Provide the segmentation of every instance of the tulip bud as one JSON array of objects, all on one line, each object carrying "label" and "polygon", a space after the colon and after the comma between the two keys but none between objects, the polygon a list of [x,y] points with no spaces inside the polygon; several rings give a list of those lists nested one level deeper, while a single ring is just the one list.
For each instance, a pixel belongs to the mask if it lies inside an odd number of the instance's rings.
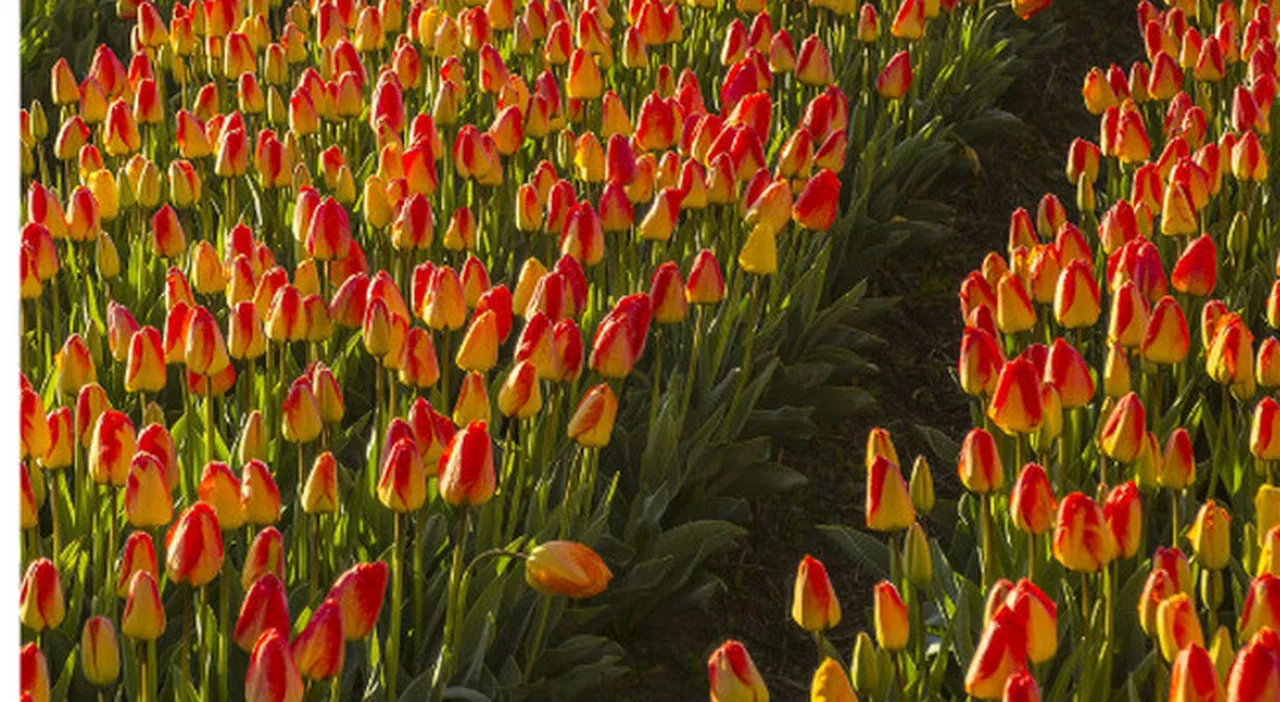
[{"label": "tulip bud", "polygon": [[245,522],[252,525],[267,525],[275,523],[279,519],[280,503],[280,492],[266,465],[260,461],[253,460],[243,466],[240,488],[240,501]]},{"label": "tulip bud", "polygon": [[971,696],[983,699],[995,699],[1001,696],[1009,680],[1018,672],[1026,668],[1027,648],[1027,636],[1026,625],[1009,606],[1000,606],[983,629],[982,635],[968,669],[965,680],[965,690]]},{"label": "tulip bud", "polygon": [[1069,494],[1061,503],[1058,510],[1053,542],[1054,557],[1069,570],[1086,573],[1094,572],[1106,565],[1117,556],[1118,548],[1114,535],[1106,524],[1102,509],[1091,499],[1079,492]]},{"label": "tulip bud", "polygon": [[1157,630],[1161,652],[1166,661],[1173,661],[1186,647],[1194,645],[1203,649],[1204,638],[1194,605],[1189,596],[1184,593],[1176,593],[1164,599],[1157,608]]},{"label": "tulip bud", "polygon": [[888,581],[882,581],[874,587],[874,615],[876,636],[881,648],[887,651],[897,651],[905,648],[909,637],[909,619],[907,609],[896,587]]},{"label": "tulip bud", "polygon": [[81,664],[86,678],[91,684],[102,687],[109,686],[117,680],[120,670],[120,656],[115,631],[110,619],[102,616],[95,616],[86,621],[83,629],[80,648],[81,652]]},{"label": "tulip bud", "polygon": [[1230,518],[1226,510],[1216,504],[1214,500],[1208,500],[1201,508],[1187,535],[1200,565],[1211,571],[1220,570],[1226,566],[1230,558],[1230,539],[1229,526]]},{"label": "tulip bud", "polygon": [[707,664],[711,702],[767,702],[769,693],[749,653],[742,644],[734,640],[728,640],[712,653]]},{"label": "tulip bud", "polygon": [[816,632],[834,627],[839,623],[841,616],[840,605],[827,575],[825,568],[820,561],[806,555],[801,562],[796,576],[792,608],[792,618],[803,629]]},{"label": "tulip bud", "polygon": [[567,429],[568,436],[582,446],[588,448],[601,448],[607,445],[611,435],[618,403],[608,383],[600,383],[587,391],[580,400],[575,411],[570,420]]},{"label": "tulip bud", "polygon": [[302,676],[309,680],[326,680],[337,676],[341,673],[345,648],[344,643],[342,617],[337,604],[334,600],[326,599],[314,612],[303,630],[294,640],[292,644],[293,658]]},{"label": "tulip bud", "polygon": [[868,470],[867,494],[866,503],[867,527],[877,531],[897,531],[909,527],[915,520],[915,510],[906,484],[897,465],[884,456],[876,456]]},{"label": "tulip bud", "polygon": [[62,622],[65,616],[65,606],[60,575],[52,560],[45,558],[39,558],[31,561],[22,579],[19,596],[20,600],[20,618],[24,627],[38,634],[47,629],[56,629]]},{"label": "tulip bud", "polygon": [[202,502],[198,502],[185,510],[169,530],[166,537],[166,573],[169,579],[176,584],[187,584],[194,588],[200,587],[211,581],[220,571],[224,555],[224,548],[218,520],[212,507]]},{"label": "tulip bud", "polygon": [[1046,473],[1038,463],[1030,463],[1023,467],[1015,484],[1010,499],[1010,510],[1014,526],[1034,536],[1045,533],[1052,527],[1058,506]]},{"label": "tulip bud", "polygon": [[129,465],[124,496],[124,509],[126,521],[135,528],[146,528],[162,526],[170,522],[173,515],[170,488],[166,479],[163,466],[159,459],[150,453],[140,452],[134,455]]},{"label": "tulip bud", "polygon": [[166,625],[166,617],[163,604],[160,598],[155,577],[149,570],[135,570],[129,582],[128,593],[124,610],[121,620],[121,631],[124,635],[137,642],[147,642],[156,640],[161,636]]},{"label": "tulip bud", "polygon": [[962,482],[969,491],[979,494],[984,494],[1001,489],[1004,483],[1004,472],[995,442],[991,435],[981,428],[974,428],[966,436],[961,448],[958,467],[958,472]]},{"label": "tulip bud", "polygon": [[1112,489],[1103,506],[1103,514],[1108,527],[1114,536],[1118,549],[1117,556],[1121,558],[1132,558],[1136,553],[1139,545],[1142,523],[1141,504],[1137,487],[1132,480]]},{"label": "tulip bud", "polygon": [[908,528],[904,545],[903,558],[905,562],[905,570],[908,581],[922,590],[927,589],[933,578],[932,557],[929,541],[922,528],[917,521]]},{"label": "tulip bud", "polygon": [[282,414],[282,436],[289,442],[299,444],[309,443],[319,436],[323,427],[323,422],[317,401],[308,378],[304,376],[297,379],[291,384],[281,408]]},{"label": "tulip bud", "polygon": [[492,461],[492,442],[484,422],[472,422],[454,436],[440,458],[437,474],[440,495],[448,504],[456,506],[484,505],[494,493],[495,476]]},{"label": "tulip bud", "polygon": [[246,587],[246,591],[234,629],[232,639],[239,648],[247,652],[254,651],[256,643],[269,633],[283,637],[290,633],[291,629],[286,589],[275,573],[265,573]]}]

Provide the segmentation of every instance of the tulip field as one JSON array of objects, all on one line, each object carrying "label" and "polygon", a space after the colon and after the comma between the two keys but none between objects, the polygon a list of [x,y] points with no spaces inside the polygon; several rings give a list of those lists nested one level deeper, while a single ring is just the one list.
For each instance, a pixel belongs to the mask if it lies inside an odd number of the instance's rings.
[{"label": "tulip field", "polygon": [[[890,433],[877,378],[900,301],[884,270],[943,250],[963,215],[938,196],[982,171],[978,150],[1018,120],[1000,107],[1007,89],[1073,26],[1044,0],[22,0],[20,239],[20,699],[176,701],[704,699],[722,702],[782,700],[1280,700],[1280,255],[1280,109],[1274,115],[1280,11],[1265,0],[1118,0],[1142,57],[1066,78],[1091,117],[1057,166],[1060,190],[999,215],[1002,247],[937,285],[958,294],[961,338],[932,342],[947,351],[945,393],[968,405],[968,432]],[[720,578],[714,564],[753,539],[755,508],[810,481],[793,456],[835,425],[857,428],[838,468],[866,499],[851,519],[820,525],[822,548],[767,554],[796,567],[788,611],[769,611],[763,633],[730,616],[720,640],[679,641],[682,618],[751,583]],[[676,696],[635,691],[638,630],[673,626],[664,647],[699,650],[698,673]],[[792,634],[804,631],[803,681],[780,680],[753,641]],[[825,565],[838,557],[871,584],[851,593]]]}]

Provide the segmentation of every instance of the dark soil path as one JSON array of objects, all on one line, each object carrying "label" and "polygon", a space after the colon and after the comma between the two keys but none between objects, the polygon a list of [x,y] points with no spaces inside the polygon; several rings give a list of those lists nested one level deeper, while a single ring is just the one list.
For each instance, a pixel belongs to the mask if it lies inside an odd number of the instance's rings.
[{"label": "dark soil path", "polygon": [[[1131,0],[1061,0],[1034,20],[1046,27],[1064,22],[1063,42],[1039,55],[1002,100],[1002,108],[1020,117],[1024,126],[988,143],[973,144],[980,160],[980,172],[955,174],[935,197],[954,205],[958,214],[953,224],[959,236],[945,244],[946,250],[901,257],[926,264],[891,268],[871,283],[875,294],[903,296],[897,311],[873,330],[892,343],[878,363],[882,369],[872,390],[881,404],[878,416],[825,427],[813,442],[785,447],[782,459],[808,476],[809,484],[792,493],[755,502],[750,538],[741,549],[720,556],[710,564],[727,589],[708,608],[640,630],[630,646],[637,671],[620,700],[704,699],[706,684],[705,661],[711,650],[726,638],[738,638],[747,646],[777,700],[802,699],[817,661],[811,638],[791,621],[789,611],[796,564],[806,552],[824,561],[843,604],[844,618],[830,636],[847,657],[858,630],[871,627],[869,594],[874,581],[815,527],[833,523],[862,526],[864,494],[862,455],[867,429],[876,424],[891,429],[906,471],[915,455],[926,449],[913,427],[918,424],[935,427],[957,441],[969,427],[969,410],[952,377],[961,326],[955,294],[960,278],[979,263],[987,250],[1005,248],[1009,213],[1020,205],[1032,211],[1043,192],[1055,191],[1071,211],[1074,193],[1063,173],[1063,159],[1071,139],[1083,135],[1096,142],[1097,120],[1085,111],[1079,94],[1083,76],[1093,64],[1127,66],[1142,56]],[[953,467],[932,462],[938,493],[955,495],[959,487]]]}]

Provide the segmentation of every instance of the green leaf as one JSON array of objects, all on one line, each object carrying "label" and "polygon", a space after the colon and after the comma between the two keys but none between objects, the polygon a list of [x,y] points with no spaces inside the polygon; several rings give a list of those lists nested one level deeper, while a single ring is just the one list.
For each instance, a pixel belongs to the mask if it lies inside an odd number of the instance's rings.
[{"label": "green leaf", "polygon": [[852,556],[855,561],[865,566],[871,576],[877,580],[888,579],[890,575],[890,560],[889,549],[884,543],[864,532],[841,525],[819,525],[817,528],[824,533],[836,544]]}]

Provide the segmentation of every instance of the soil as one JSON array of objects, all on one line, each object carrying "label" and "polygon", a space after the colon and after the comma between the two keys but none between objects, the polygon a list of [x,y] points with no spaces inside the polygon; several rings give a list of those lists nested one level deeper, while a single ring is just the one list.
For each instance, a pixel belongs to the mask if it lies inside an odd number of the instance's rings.
[{"label": "soil", "polygon": [[[707,609],[642,628],[628,645],[635,674],[621,690],[621,700],[665,700],[702,698],[706,684],[705,659],[726,638],[736,638],[746,645],[776,699],[799,699],[806,693],[817,659],[812,638],[793,623],[789,613],[796,564],[806,552],[824,561],[843,606],[843,620],[828,636],[847,659],[857,632],[871,627],[870,594],[874,579],[815,527],[824,524],[863,524],[863,449],[868,428],[879,424],[890,429],[904,464],[926,449],[913,425],[932,426],[958,442],[970,426],[969,407],[953,377],[961,325],[955,293],[959,282],[991,249],[1004,250],[1010,211],[1021,205],[1033,213],[1041,194],[1054,191],[1072,212],[1074,194],[1061,165],[1071,140],[1080,135],[1096,142],[1097,120],[1085,110],[1079,92],[1084,75],[1095,62],[1105,67],[1112,61],[1126,67],[1142,56],[1132,3],[1062,0],[1032,20],[1046,27],[1066,23],[1062,45],[1037,57],[1005,95],[999,107],[1021,118],[1023,127],[990,142],[974,144],[982,168],[979,173],[951,180],[933,196],[956,207],[955,236],[942,251],[900,257],[915,264],[887,268],[872,284],[875,294],[903,296],[896,312],[872,330],[893,342],[878,363],[882,368],[871,389],[879,401],[878,415],[828,426],[809,444],[784,447],[782,459],[809,477],[809,484],[791,493],[756,501],[750,535],[740,549],[720,555],[709,565],[727,589]],[[938,494],[956,496],[960,486],[952,468],[930,458]]]}]

